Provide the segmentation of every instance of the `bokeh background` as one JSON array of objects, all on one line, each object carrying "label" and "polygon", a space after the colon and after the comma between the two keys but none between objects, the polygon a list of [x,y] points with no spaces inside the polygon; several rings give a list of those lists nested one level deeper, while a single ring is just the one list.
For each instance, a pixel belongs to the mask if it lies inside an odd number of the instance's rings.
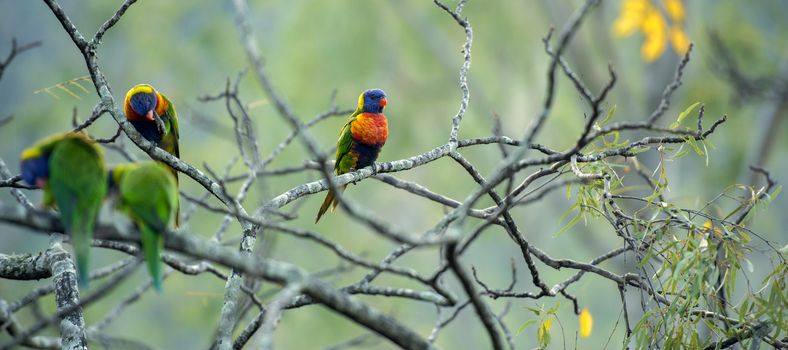
[{"label": "bokeh background", "polygon": [[[304,121],[328,109],[333,90],[340,108],[353,108],[359,91],[377,86],[389,95],[390,138],[379,160],[390,161],[421,153],[445,142],[461,96],[457,85],[464,34],[454,21],[430,1],[295,1],[251,1],[250,17],[274,84]],[[781,184],[788,182],[787,131],[786,97],[738,99],[741,94],[717,68],[720,57],[712,48],[708,33],[716,31],[742,69],[753,76],[788,76],[787,2],[723,2],[704,0],[687,2],[684,28],[695,49],[683,83],[662,122],[665,126],[693,102],[705,103],[707,125],[725,113],[729,120],[712,137],[709,163],[694,154],[666,163],[670,182],[667,196],[695,209],[735,184],[752,181],[747,165],[756,162],[766,130],[775,132],[764,164]],[[176,104],[180,117],[182,159],[198,167],[224,168],[236,152],[231,123],[223,102],[201,103],[196,97],[223,92],[227,79],[233,79],[248,66],[245,53],[239,42],[230,1],[137,2],[106,35],[97,54],[117,102],[133,84],[144,82],[154,85]],[[581,0],[480,1],[471,0],[464,10],[474,29],[473,60],[470,72],[471,104],[460,131],[461,138],[490,136],[493,114],[501,118],[505,134],[519,139],[541,109],[548,59],[541,42],[551,26],[559,29]],[[13,113],[14,121],[0,128],[0,155],[16,173],[19,151],[42,136],[70,128],[73,107],[84,121],[98,97],[86,81],[87,93],[72,87],[75,97],[56,87],[46,94],[43,89],[87,74],[83,59],[57,21],[42,1],[0,1],[0,56],[8,53],[13,36],[23,43],[41,39],[43,46],[17,56],[0,81],[0,118]],[[605,84],[610,61],[620,77],[604,108],[618,107],[614,120],[643,120],[655,109],[665,85],[672,79],[679,57],[670,47],[652,63],[641,57],[642,34],[616,37],[611,29],[620,11],[621,1],[605,1],[590,15],[566,53],[567,60],[594,92]],[[205,348],[211,343],[217,323],[225,282],[209,275],[185,276],[175,273],[166,280],[163,294],[148,293],[109,327],[108,333],[135,337],[156,348]],[[619,239],[602,220],[583,222],[561,235],[555,235],[567,221],[559,219],[573,201],[559,191],[538,205],[513,211],[529,240],[552,255],[586,261],[620,244]],[[441,217],[445,208],[369,178],[349,190],[348,197],[412,232],[423,232]],[[317,305],[286,312],[274,341],[281,349],[320,348],[363,333],[363,329]],[[318,226],[311,223],[324,194],[305,197],[284,208],[301,213],[294,225],[319,231],[349,249],[377,261],[395,246],[339,212],[325,216]],[[569,289],[595,317],[593,336],[577,340],[579,349],[619,347],[622,335],[620,301],[614,284],[589,275]],[[489,285],[501,288],[508,284],[510,259],[520,260],[518,251],[498,228],[487,232],[461,260],[475,267]],[[538,141],[558,150],[572,145],[583,123],[584,102],[568,81],[560,77],[555,108]],[[249,105],[264,156],[291,131],[267,101],[252,73],[241,79],[241,96]],[[453,161],[443,159],[396,175],[453,198],[462,200],[476,185]],[[271,257],[295,263],[312,272],[338,266],[338,259],[321,247],[276,234],[266,243]],[[382,297],[359,297],[367,303],[392,314],[426,337],[437,316],[432,305]],[[557,304],[568,347],[574,348],[577,319],[566,299],[514,300],[505,321],[512,331],[534,316],[524,307]],[[487,336],[469,308],[439,338],[437,344],[448,349],[487,347]],[[68,1],[61,4],[82,32],[89,36],[118,8],[120,1]],[[38,252],[47,248],[48,236],[0,224],[0,253]],[[248,209],[296,185],[319,178],[315,171],[261,180],[245,202]],[[786,202],[779,197],[750,226],[765,238],[786,244]],[[90,325],[148,278],[143,268],[107,298],[87,308],[85,316]],[[486,175],[501,160],[497,146],[491,145],[461,150]],[[212,238],[223,218],[200,209],[185,229],[191,234]],[[334,117],[309,130],[326,150],[332,148],[344,117]],[[44,282],[0,281],[0,298],[11,302]],[[268,167],[272,169],[302,164],[307,158],[304,148],[296,141]],[[436,251],[423,249],[400,262],[427,274],[437,263]],[[107,115],[89,129],[94,136],[109,137],[117,127]],[[357,269],[328,278],[339,286],[356,281],[365,272]],[[124,257],[119,253],[95,249],[95,268]],[[535,347],[535,326],[514,337],[519,348]],[[539,265],[548,284],[558,282],[572,271],[554,271]],[[753,280],[771,268],[758,252],[751,256],[756,267]],[[534,290],[524,267],[520,263],[517,290]],[[384,276],[376,282],[383,285],[419,287],[401,279]],[[237,246],[240,230],[236,223],[224,238],[227,245]],[[202,194],[199,185],[183,177],[181,184],[188,193]],[[734,207],[732,199],[709,209],[720,216]],[[625,261],[615,259],[602,266],[624,272]],[[51,296],[39,306],[50,313],[55,305]],[[552,346],[560,349],[562,336],[556,327]],[[653,169],[656,164],[653,152],[641,159]],[[32,321],[32,316],[25,311],[18,316],[23,325]],[[116,153],[107,151],[111,163],[123,160]],[[13,202],[7,190],[2,190],[0,201]],[[495,301],[493,309],[500,312],[506,301]],[[240,161],[230,173],[239,174],[244,170]],[[391,345],[383,340],[372,347],[385,349]],[[28,192],[37,201],[39,193]]]}]

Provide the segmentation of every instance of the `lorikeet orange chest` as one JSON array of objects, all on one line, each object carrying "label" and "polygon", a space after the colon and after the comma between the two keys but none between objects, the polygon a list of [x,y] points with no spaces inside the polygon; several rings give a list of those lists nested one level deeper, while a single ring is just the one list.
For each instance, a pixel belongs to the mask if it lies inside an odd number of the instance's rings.
[{"label": "lorikeet orange chest", "polygon": [[349,165],[348,169],[341,169],[342,167],[337,167],[337,170],[343,170],[343,172],[352,169],[360,169],[371,165],[377,158],[388,137],[388,127],[386,117],[381,113],[360,113],[350,125],[350,133],[353,141],[348,154]]}]

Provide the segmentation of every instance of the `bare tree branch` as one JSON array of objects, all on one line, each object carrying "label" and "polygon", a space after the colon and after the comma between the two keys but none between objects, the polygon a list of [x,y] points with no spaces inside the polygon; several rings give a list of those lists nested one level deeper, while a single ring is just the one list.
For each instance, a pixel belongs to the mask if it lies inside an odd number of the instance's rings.
[{"label": "bare tree branch", "polygon": [[36,41],[24,44],[20,46],[17,43],[16,37],[12,39],[11,49],[9,53],[4,60],[0,61],[0,80],[8,66],[16,57],[18,55],[24,52],[43,45],[41,41]]}]

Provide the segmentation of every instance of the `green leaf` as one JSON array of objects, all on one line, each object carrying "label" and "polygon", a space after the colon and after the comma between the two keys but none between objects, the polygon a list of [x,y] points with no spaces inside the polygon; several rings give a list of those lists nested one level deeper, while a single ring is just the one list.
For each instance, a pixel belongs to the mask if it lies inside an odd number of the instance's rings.
[{"label": "green leaf", "polygon": [[686,117],[700,104],[700,102],[696,102],[679,114],[677,121],[671,124],[670,128],[673,129],[677,128]]},{"label": "green leaf", "polygon": [[682,148],[680,151],[673,155],[669,156],[669,159],[678,159],[686,155],[690,152],[689,149]]},{"label": "green leaf", "polygon": [[704,140],[701,141],[701,142],[705,156],[705,164],[707,168],[709,164],[709,158],[710,160],[708,149]]},{"label": "green leaf", "polygon": [[743,230],[738,230],[737,232],[738,234],[741,238],[742,243],[748,243],[752,241],[752,238]]},{"label": "green leaf", "polygon": [[775,189],[768,197],[767,202],[770,203],[781,193],[782,189],[782,185],[778,185]]},{"label": "green leaf", "polygon": [[755,269],[753,264],[749,259],[745,258],[743,258],[745,264],[744,265],[746,269],[749,273],[753,273]]},{"label": "green leaf", "polygon": [[653,249],[648,249],[646,254],[641,260],[638,264],[638,267],[641,268],[646,265],[653,255]]},{"label": "green leaf", "polygon": [[629,150],[632,154],[637,154],[645,152],[651,149],[650,147],[644,146],[636,146],[638,147],[634,147]]},{"label": "green leaf", "polygon": [[609,111],[608,111],[607,115],[603,120],[599,122],[599,125],[603,125],[612,118],[616,111],[617,107],[617,105],[613,105]]},{"label": "green leaf", "polygon": [[535,319],[531,319],[524,322],[518,329],[516,333],[516,335],[519,335],[521,333],[531,325],[537,322]]},{"label": "green leaf", "polygon": [[697,349],[701,347],[700,345],[698,333],[696,332],[691,334],[690,344],[690,348],[694,348]]},{"label": "green leaf", "polygon": [[704,151],[700,149],[700,148],[697,144],[695,138],[691,136],[687,136],[689,137],[685,137],[685,140],[686,144],[690,145],[697,154],[702,157],[706,157]]},{"label": "green leaf", "polygon": [[543,310],[535,308],[526,306],[525,308],[530,311],[534,313],[537,316],[541,316]]},{"label": "green leaf", "polygon": [[559,236],[574,226],[579,221],[582,216],[582,211],[578,211],[577,215],[561,229],[555,234],[554,235],[555,237]]}]

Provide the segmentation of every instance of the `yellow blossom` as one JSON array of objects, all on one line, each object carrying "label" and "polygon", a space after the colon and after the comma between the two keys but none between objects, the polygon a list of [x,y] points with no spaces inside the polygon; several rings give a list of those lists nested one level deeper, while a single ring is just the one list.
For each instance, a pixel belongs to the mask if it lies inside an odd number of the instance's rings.
[{"label": "yellow blossom", "polygon": [[666,11],[674,23],[675,22],[682,22],[684,19],[684,7],[681,0],[663,0]]},{"label": "yellow blossom", "polygon": [[546,336],[549,335],[550,325],[551,327],[552,319],[550,318],[544,320],[542,324],[540,326],[537,333],[540,343],[544,342]]},{"label": "yellow blossom", "polygon": [[649,0],[625,0],[622,4],[621,12],[619,16],[616,20],[613,26],[614,33],[618,36],[621,37],[627,36],[633,34],[639,27],[647,10],[652,7]]},{"label": "yellow blossom", "polygon": [[666,46],[666,33],[667,25],[659,10],[653,8],[647,12],[641,24],[641,28],[646,40],[641,49],[642,57],[649,62],[653,61],[661,55]]},{"label": "yellow blossom", "polygon": [[579,317],[580,329],[580,333],[581,337],[587,337],[591,335],[593,323],[593,320],[591,315],[587,308],[584,308],[580,314]]},{"label": "yellow blossom", "polygon": [[682,28],[678,26],[671,27],[670,36],[670,40],[672,44],[674,51],[681,55],[685,55],[688,49],[690,45],[690,41],[686,34]]},{"label": "yellow blossom", "polygon": [[[622,4],[620,14],[613,24],[613,34],[619,37],[623,37],[631,35],[639,31],[644,35],[644,42],[641,48],[641,55],[645,61],[652,62],[661,56],[670,42],[675,52],[681,55],[686,53],[690,45],[690,41],[683,27],[683,23],[685,16],[685,10],[682,0],[662,0],[663,7],[659,7],[652,2],[657,0],[622,0]],[[667,18],[660,9],[664,7]]]},{"label": "yellow blossom", "polygon": [[720,228],[714,227],[713,226],[712,221],[708,220],[704,222],[703,227],[703,231],[706,232],[710,232],[712,233],[719,238],[723,237],[722,236],[722,232]]}]

